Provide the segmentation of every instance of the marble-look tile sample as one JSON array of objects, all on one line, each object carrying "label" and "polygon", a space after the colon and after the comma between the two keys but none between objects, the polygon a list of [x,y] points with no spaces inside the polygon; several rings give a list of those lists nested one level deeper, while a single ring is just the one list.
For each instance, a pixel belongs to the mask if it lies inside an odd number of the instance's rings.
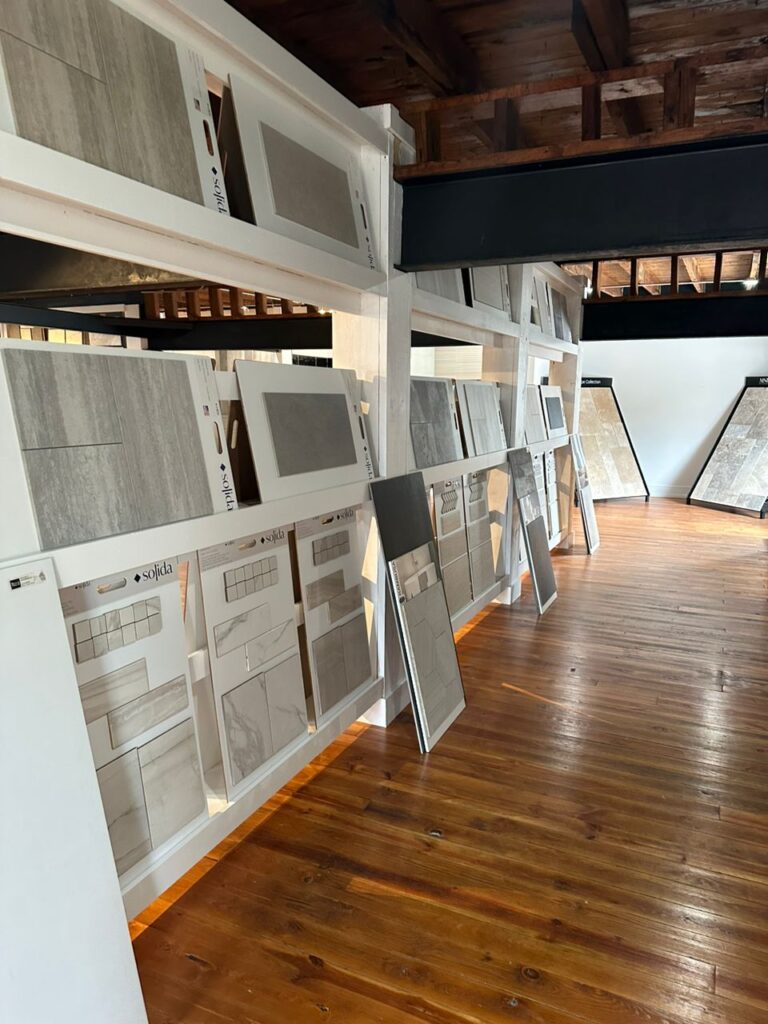
[{"label": "marble-look tile sample", "polygon": [[347,689],[350,693],[365,681],[371,678],[371,664],[369,643],[365,615],[361,614],[339,627],[342,634],[342,641]]},{"label": "marble-look tile sample", "polygon": [[582,387],[579,420],[579,430],[594,500],[625,497],[645,496],[647,492],[611,387]]},{"label": "marble-look tile sample", "polygon": [[271,626],[271,607],[265,603],[244,612],[224,622],[214,626],[213,631],[217,656],[220,658],[227,653],[239,647],[243,647],[250,641],[265,633]]},{"label": "marble-look tile sample", "polygon": [[146,693],[149,689],[149,681],[146,660],[142,658],[97,678],[81,686],[79,692],[85,718],[87,724],[100,718]]},{"label": "marble-look tile sample", "polygon": [[410,388],[410,427],[415,463],[419,469],[460,460],[463,455],[456,414],[452,381],[436,379],[412,378]]},{"label": "marble-look tile sample", "polygon": [[306,590],[308,608],[313,609],[344,593],[345,587],[343,570],[337,570],[307,584]]},{"label": "marble-look tile sample", "polygon": [[312,645],[321,709],[322,714],[344,698],[349,691],[346,672],[343,627],[338,627],[317,638]]},{"label": "marble-look tile sample", "polygon": [[451,563],[444,566],[442,572],[446,598],[450,615],[454,616],[469,604],[472,599],[472,593],[470,580],[469,561],[465,545],[465,552],[462,556]]},{"label": "marble-look tile sample", "polygon": [[335,623],[346,617],[358,609],[362,609],[362,592],[359,584],[355,584],[329,601],[329,618],[331,623]]},{"label": "marble-look tile sample", "polygon": [[160,603],[156,597],[133,603],[87,619],[80,619],[72,624],[76,661],[80,664],[104,655],[108,651],[116,650],[160,633],[162,629],[162,619]]},{"label": "marble-look tile sample", "polygon": [[107,718],[112,748],[116,749],[134,739],[185,709],[188,705],[187,679],[182,676],[145,692],[128,703],[109,712]]},{"label": "marble-look tile sample", "polygon": [[139,748],[139,761],[153,848],[157,847],[180,831],[188,823],[205,811],[206,803],[202,787],[199,761],[193,721],[188,719]]},{"label": "marble-look tile sample", "polygon": [[96,773],[118,875],[121,875],[146,855],[152,847],[137,750],[133,749],[100,769]]},{"label": "marble-look tile sample", "polygon": [[344,556],[350,553],[350,540],[348,531],[344,530],[333,534],[324,536],[313,541],[313,560],[315,565],[320,565]]},{"label": "marble-look tile sample", "polygon": [[530,385],[526,387],[525,406],[525,440],[528,445],[547,440],[547,432],[541,402],[541,398],[538,386]]},{"label": "marble-look tile sample", "polygon": [[248,671],[253,671],[279,655],[297,646],[298,641],[295,621],[291,618],[247,642],[245,646],[245,655],[246,667]]},{"label": "marble-look tile sample", "polygon": [[357,465],[357,455],[345,396],[341,394],[266,392],[264,398],[279,475],[283,477]]},{"label": "marble-look tile sample", "polygon": [[231,690],[222,697],[223,714],[232,781],[236,785],[253,773],[273,755],[274,749],[271,731],[264,675],[257,675]]},{"label": "marble-look tile sample", "polygon": [[469,455],[477,455],[506,450],[507,446],[505,434],[501,417],[499,389],[495,383],[487,381],[457,381],[457,387],[459,394],[463,429]]},{"label": "marble-look tile sample", "polygon": [[307,733],[308,724],[300,658],[294,655],[266,672],[264,676],[271,734],[274,751],[278,752],[298,737]]},{"label": "marble-look tile sample", "polygon": [[277,560],[275,556],[270,556],[224,572],[225,598],[228,603],[276,585],[279,581]]},{"label": "marble-look tile sample", "polygon": [[745,390],[691,494],[693,500],[759,513],[768,500],[768,387],[749,386]]}]

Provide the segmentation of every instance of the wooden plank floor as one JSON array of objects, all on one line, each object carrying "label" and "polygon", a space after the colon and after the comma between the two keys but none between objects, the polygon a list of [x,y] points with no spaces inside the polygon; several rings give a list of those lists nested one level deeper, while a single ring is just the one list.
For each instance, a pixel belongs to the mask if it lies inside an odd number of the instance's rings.
[{"label": "wooden plank floor", "polygon": [[768,528],[760,521],[664,501],[628,501],[598,507],[603,547],[589,560],[581,543],[556,561],[560,597],[542,621],[536,618],[529,583],[518,606],[490,611],[465,630],[459,647],[469,706],[429,758],[420,758],[408,711],[387,731],[357,726],[134,925],[136,955],[152,1024],[302,1024],[315,1021],[452,1024],[605,1022],[609,1024],[766,1024],[768,1017],[768,636],[766,617]]}]

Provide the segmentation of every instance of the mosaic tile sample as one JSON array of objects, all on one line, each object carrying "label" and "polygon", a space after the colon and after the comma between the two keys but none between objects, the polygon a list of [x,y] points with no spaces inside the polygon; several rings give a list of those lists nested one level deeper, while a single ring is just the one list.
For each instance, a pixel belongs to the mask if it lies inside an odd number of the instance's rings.
[{"label": "mosaic tile sample", "polygon": [[76,658],[77,662],[81,663],[103,655],[110,651],[121,648],[158,634],[162,628],[162,620],[159,598],[149,598],[89,619],[81,620],[73,624]]},{"label": "mosaic tile sample", "polygon": [[224,572],[225,597],[228,603],[237,600],[277,584],[279,580],[276,556],[271,556]]},{"label": "mosaic tile sample", "polygon": [[579,420],[579,430],[594,500],[625,497],[646,496],[647,491],[613,392],[612,387],[582,387]]},{"label": "mosaic tile sample", "polygon": [[315,565],[320,565],[344,556],[350,553],[350,540],[348,531],[344,530],[333,534],[321,537],[313,541],[313,560]]},{"label": "mosaic tile sample", "polygon": [[691,494],[692,500],[760,513],[768,500],[768,388],[751,386],[746,388]]},{"label": "mosaic tile sample", "polygon": [[424,468],[460,460],[463,454],[455,407],[452,382],[448,380],[412,378],[410,388],[410,430],[416,468]]}]

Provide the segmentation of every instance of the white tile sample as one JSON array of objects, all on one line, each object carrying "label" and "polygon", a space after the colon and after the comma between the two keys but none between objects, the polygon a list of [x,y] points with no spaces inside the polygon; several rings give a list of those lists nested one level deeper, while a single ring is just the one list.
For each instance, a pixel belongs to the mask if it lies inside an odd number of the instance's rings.
[{"label": "white tile sample", "polygon": [[240,647],[244,647],[247,643],[268,631],[272,624],[271,609],[269,604],[264,603],[242,612],[234,617],[213,627],[216,655],[220,658],[226,654]]},{"label": "white tile sample", "polygon": [[414,461],[417,468],[424,468],[460,460],[464,457],[455,404],[453,380],[440,378],[421,378],[413,377],[410,386],[410,429]]},{"label": "white tile sample", "polygon": [[298,642],[296,627],[293,616],[247,643],[245,649],[246,667],[249,672],[253,671],[284,653],[296,649]]},{"label": "white tile sample", "polygon": [[528,449],[521,448],[510,452],[509,458],[515,494],[520,514],[521,524],[531,577],[540,614],[544,613],[557,596],[556,584],[549,545],[549,539],[543,511],[541,507],[532,457]]},{"label": "white tile sample", "polygon": [[138,752],[152,843],[155,849],[179,832],[183,827],[205,811],[206,805],[202,786],[198,752],[193,721],[188,719],[140,747]]},{"label": "white tile sample", "polygon": [[481,381],[457,380],[456,387],[462,419],[462,425],[468,456],[487,454],[493,452],[506,450],[507,444],[501,415],[499,387],[492,381]]},{"label": "white tile sample", "polygon": [[461,477],[434,484],[434,511],[438,554],[442,571],[448,608],[451,616],[455,616],[471,603],[472,595],[469,571],[468,541],[465,525],[464,486]]},{"label": "white tile sample", "polygon": [[97,678],[82,686],[79,691],[87,724],[128,703],[148,691],[149,683],[146,660],[142,658]]},{"label": "white tile sample", "polygon": [[239,784],[265,763],[274,753],[264,675],[257,675],[224,694],[222,701],[224,726],[227,739],[227,747],[231,777],[234,785]]},{"label": "white tile sample", "polygon": [[152,848],[137,750],[132,749],[96,772],[118,876],[122,874],[145,856]]},{"label": "white tile sample", "polygon": [[112,746],[116,749],[140,736],[157,725],[189,707],[189,698],[186,678],[181,676],[152,689],[124,705],[109,712],[107,717]]},{"label": "white tile sample", "polygon": [[492,541],[491,523],[488,494],[489,471],[476,472],[465,477],[464,490],[465,511],[470,574],[473,598],[477,599],[487,592],[496,580]]},{"label": "white tile sample", "polygon": [[307,731],[308,722],[300,659],[298,655],[294,655],[266,672],[264,676],[271,735],[275,752],[279,751]]},{"label": "white tile sample", "polygon": [[576,489],[587,550],[590,555],[600,546],[600,538],[588,470],[579,434],[573,434],[570,439],[570,443],[576,478]]},{"label": "white tile sample", "polygon": [[425,271],[415,272],[416,288],[465,305],[466,304],[461,269],[449,269],[447,270]]}]

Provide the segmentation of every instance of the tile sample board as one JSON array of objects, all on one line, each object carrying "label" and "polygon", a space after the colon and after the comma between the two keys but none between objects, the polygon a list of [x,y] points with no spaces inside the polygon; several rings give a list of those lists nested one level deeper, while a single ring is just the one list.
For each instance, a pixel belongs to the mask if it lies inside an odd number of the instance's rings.
[{"label": "tile sample board", "polygon": [[492,540],[490,511],[488,490],[489,480],[488,470],[465,475],[463,488],[466,526],[473,600],[477,600],[483,595],[496,583],[495,562]]},{"label": "tile sample board", "polygon": [[548,451],[542,454],[543,469],[544,473],[547,516],[550,540],[554,539],[561,531],[556,456],[554,451]]},{"label": "tile sample board", "polygon": [[344,700],[373,678],[372,661],[365,615],[363,570],[366,530],[359,507],[350,507],[296,523],[296,550],[304,612],[304,625],[316,720],[319,724]]},{"label": "tile sample board", "polygon": [[207,812],[194,722],[176,559],[129,569],[122,574],[65,588],[60,595],[81,701],[118,875],[123,875]]},{"label": "tile sample board", "polygon": [[261,498],[263,502],[374,478],[373,465],[364,422],[357,398],[357,383],[346,370],[237,360],[235,365]]},{"label": "tile sample board", "polygon": [[612,386],[612,378],[584,378],[582,382],[579,421],[579,433],[588,470],[593,500],[629,497],[648,496],[648,490]]},{"label": "tile sample board", "polygon": [[718,440],[689,496],[689,501],[746,513],[763,514],[768,510],[768,389],[765,378],[747,378],[746,385]]},{"label": "tile sample board", "polygon": [[600,537],[589,478],[588,470],[579,434],[573,434],[570,439],[570,444],[576,478],[576,490],[588,555],[592,553],[600,546]]},{"label": "tile sample board", "polygon": [[572,334],[567,305],[567,296],[557,288],[551,287],[550,291],[553,319],[553,325],[555,337],[566,342],[572,342]]},{"label": "tile sample board", "polygon": [[463,479],[459,477],[433,485],[433,492],[436,535],[438,552],[449,613],[453,617],[459,614],[472,603],[472,589],[470,577],[469,554],[465,521]]},{"label": "tile sample board", "polygon": [[473,307],[496,314],[501,314],[509,320],[510,314],[510,299],[507,267],[498,266],[480,266],[469,268],[469,275],[472,303]]},{"label": "tile sample board", "polygon": [[540,385],[541,400],[548,438],[553,439],[567,436],[567,429],[562,399],[562,394],[560,386]]},{"label": "tile sample board", "polygon": [[218,398],[211,362],[200,357],[151,354],[132,355],[121,350],[0,341],[0,443],[0,487],[10,495],[12,517],[0,532],[0,558],[16,556],[30,549],[47,550],[236,508]]},{"label": "tile sample board", "polygon": [[507,443],[501,414],[499,386],[494,382],[486,381],[457,380],[455,385],[461,417],[461,421],[466,450],[469,457],[507,450]]},{"label": "tile sample board", "polygon": [[287,527],[279,527],[261,534],[253,534],[199,551],[198,558],[214,702],[223,760],[225,783],[229,799],[254,781],[253,774],[284,749],[307,734],[308,722],[297,630],[294,614],[294,589]]},{"label": "tile sample board", "polygon": [[533,282],[534,294],[536,301],[536,310],[538,314],[538,325],[544,333],[551,335],[554,333],[553,315],[551,303],[551,298],[549,285],[547,281],[537,275],[534,275]]},{"label": "tile sample board", "polygon": [[466,305],[461,269],[449,269],[447,270],[421,271],[415,273],[415,282],[417,289]]},{"label": "tile sample board", "polygon": [[454,395],[454,385],[452,379],[412,377],[410,387],[410,430],[414,464],[419,469],[456,461],[464,457]]},{"label": "tile sample board", "polygon": [[536,385],[527,385],[525,395],[525,440],[528,445],[543,441],[548,439],[547,430],[542,407],[540,388]]},{"label": "tile sample board", "polygon": [[371,489],[387,571],[389,589],[395,614],[421,751],[425,753],[432,749],[466,705],[464,693],[422,474],[413,474],[373,482]]},{"label": "tile sample board", "polygon": [[549,544],[548,532],[544,514],[540,503],[538,487],[532,457],[529,451],[521,448],[511,452],[509,456],[515,495],[518,505],[528,563],[539,613],[543,614],[557,597],[557,591]]},{"label": "tile sample board", "polygon": [[238,215],[280,235],[375,269],[377,264],[376,251],[363,185],[363,149],[330,127],[316,121],[307,109],[291,102],[265,82],[257,88],[235,76],[230,76],[229,89],[225,93],[221,137],[234,171],[240,169],[240,181],[232,186],[238,190]]},{"label": "tile sample board", "polygon": [[3,0],[0,11],[0,129],[224,213],[228,208],[203,64],[199,56],[108,0]]}]

